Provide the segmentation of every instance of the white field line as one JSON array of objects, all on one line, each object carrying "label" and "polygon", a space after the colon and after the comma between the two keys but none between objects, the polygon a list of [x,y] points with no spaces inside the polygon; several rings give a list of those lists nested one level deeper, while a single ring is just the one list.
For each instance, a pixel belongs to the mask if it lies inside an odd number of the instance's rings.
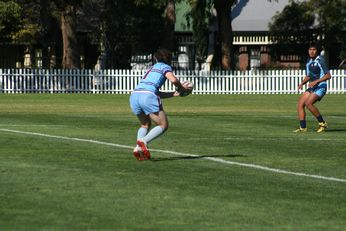
[{"label": "white field line", "polygon": [[[346,139],[340,138],[304,138],[294,138],[284,137],[280,138],[278,137],[274,138],[270,137],[218,137],[213,137],[213,139],[234,140],[246,140],[257,141],[255,140],[264,141],[278,141],[282,140],[289,141],[298,141],[296,140],[303,141],[339,141],[346,142]],[[188,138],[186,139],[193,140],[206,140],[211,138],[205,137],[200,137],[198,138]]]},{"label": "white field line", "polygon": [[[174,155],[179,156],[193,157],[206,159],[211,161],[220,163],[224,164],[233,165],[250,168],[271,172],[284,174],[289,175],[300,176],[322,180],[338,182],[346,183],[346,179],[332,177],[328,177],[319,175],[309,174],[278,169],[254,164],[250,164],[231,161],[224,160],[220,158],[210,157],[206,157],[194,154],[176,152],[172,151],[156,149],[151,149],[151,151],[165,153]],[[0,128],[0,131],[7,132],[22,134],[33,136],[38,136],[58,139],[74,141],[84,142],[110,146],[127,149],[133,149],[133,146],[124,145],[106,142],[99,141],[95,140],[78,138],[61,136],[45,134],[41,133],[31,132],[22,131],[9,129],[4,129]]]},{"label": "white field line", "polygon": [[253,140],[268,141],[272,141],[285,140],[294,141],[298,140],[305,141],[346,141],[346,139],[341,138],[337,139],[339,138],[290,138],[286,137],[282,138],[275,138],[265,137],[261,138],[243,137],[226,137],[225,140]]}]

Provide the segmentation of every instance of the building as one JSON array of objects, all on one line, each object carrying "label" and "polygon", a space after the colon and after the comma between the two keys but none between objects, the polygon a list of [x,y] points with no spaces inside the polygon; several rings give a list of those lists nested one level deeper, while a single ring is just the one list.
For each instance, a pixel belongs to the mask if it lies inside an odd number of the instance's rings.
[{"label": "building", "polygon": [[299,55],[281,53],[276,55],[278,57],[275,61],[270,55],[273,42],[268,33],[269,31],[269,23],[275,14],[282,11],[285,6],[289,4],[289,0],[279,0],[275,1],[261,0],[252,1],[248,0],[240,0],[232,10],[231,14],[232,16],[232,26],[234,34],[233,44],[238,58],[238,65],[239,69],[253,69],[257,68],[275,66],[295,68],[299,67],[301,61]]},{"label": "building", "polygon": [[[232,18],[233,42],[233,46],[236,63],[236,68],[241,70],[262,68],[275,67],[283,67],[296,68],[300,67],[301,59],[298,55],[281,53],[275,55],[275,60],[272,56],[271,49],[274,44],[269,35],[269,23],[275,14],[282,11],[285,6],[289,4],[289,0],[258,0],[254,1],[246,0],[239,0],[230,13]],[[178,39],[180,54],[183,58],[178,67],[185,68],[193,66],[193,62],[188,65],[186,62],[193,60],[194,51],[191,28],[187,24],[185,17],[186,12],[190,9],[186,3],[182,3],[177,5],[176,9],[177,13],[176,34]],[[217,31],[217,21],[212,19],[209,28],[209,43],[216,43],[214,35]],[[206,61],[207,70],[209,69],[208,65],[209,57]],[[216,16],[214,11],[210,12]]]}]

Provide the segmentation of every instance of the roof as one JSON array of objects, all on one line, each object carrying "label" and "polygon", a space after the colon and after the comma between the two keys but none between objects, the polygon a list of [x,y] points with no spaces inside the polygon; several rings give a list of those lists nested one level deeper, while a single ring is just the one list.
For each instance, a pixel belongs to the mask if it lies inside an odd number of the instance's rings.
[{"label": "roof", "polygon": [[231,12],[232,18],[232,27],[233,31],[269,31],[268,23],[272,20],[271,19],[277,12],[281,12],[285,6],[289,4],[289,0],[271,0],[273,1],[265,0],[239,0],[237,4],[233,8]]},{"label": "roof", "polygon": [[[272,17],[278,12],[281,12],[285,6],[289,4],[289,0],[238,0],[238,3],[233,7],[231,12],[232,20],[232,27],[233,31],[238,32],[256,32],[269,31],[268,23],[270,22]],[[181,2],[176,4],[176,18],[175,31],[180,32],[188,32],[192,31],[192,28],[187,26],[186,13],[190,11],[191,7],[185,0]]]}]

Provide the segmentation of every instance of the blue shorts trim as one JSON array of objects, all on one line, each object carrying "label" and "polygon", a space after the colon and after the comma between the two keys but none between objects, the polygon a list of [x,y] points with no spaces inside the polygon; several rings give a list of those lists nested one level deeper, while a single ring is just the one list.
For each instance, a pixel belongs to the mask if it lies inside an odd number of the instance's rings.
[{"label": "blue shorts trim", "polygon": [[320,99],[322,99],[326,93],[327,91],[327,87],[325,86],[320,86],[313,88],[309,88],[305,91],[311,92],[309,93],[314,93],[319,96]]},{"label": "blue shorts trim", "polygon": [[136,115],[143,113],[147,115],[151,114],[152,113],[156,113],[163,110],[163,108],[160,97],[152,92],[150,91],[133,91],[130,97],[130,106],[132,110],[132,112]]}]

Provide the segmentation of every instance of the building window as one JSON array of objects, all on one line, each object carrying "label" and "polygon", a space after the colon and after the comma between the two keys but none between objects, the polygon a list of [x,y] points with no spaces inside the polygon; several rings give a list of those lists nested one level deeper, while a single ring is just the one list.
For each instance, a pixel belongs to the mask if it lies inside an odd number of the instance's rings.
[{"label": "building window", "polygon": [[255,69],[259,68],[261,63],[260,56],[260,49],[258,48],[251,48],[250,53],[250,69]]}]

